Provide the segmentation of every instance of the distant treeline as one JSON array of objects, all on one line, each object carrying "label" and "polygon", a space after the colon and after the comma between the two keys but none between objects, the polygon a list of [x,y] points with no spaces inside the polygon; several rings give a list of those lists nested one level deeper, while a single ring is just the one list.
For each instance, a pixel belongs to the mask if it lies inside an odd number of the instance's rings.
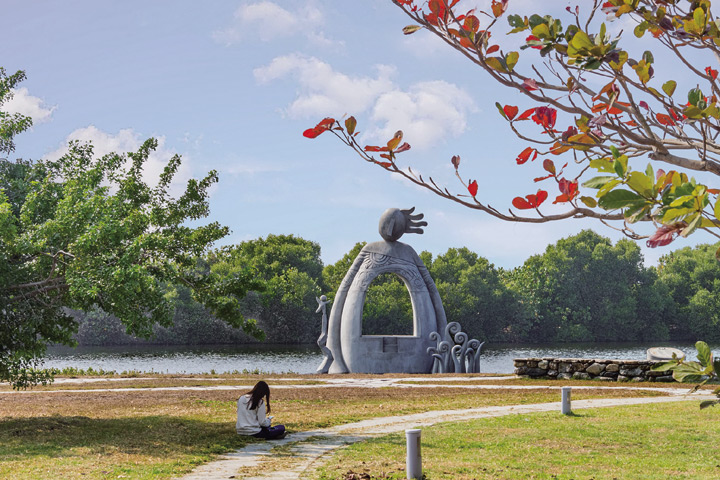
[{"label": "distant treeline", "polygon": [[[520,267],[510,270],[497,268],[486,259],[465,248],[453,248],[434,258],[427,251],[420,254],[438,287],[449,321],[459,321],[466,332],[474,338],[496,342],[663,341],[720,341],[720,265],[714,256],[719,245],[705,245],[677,250],[661,258],[657,267],[645,268],[639,247],[631,240],[620,240],[616,244],[592,231],[585,230],[547,247],[543,254],[530,257]],[[321,317],[316,312],[316,297],[325,293],[330,300],[364,243],[359,243],[335,264],[322,266],[319,244],[290,235],[271,235],[263,238],[220,249],[200,260],[198,267],[228,277],[250,269],[267,284],[263,292],[251,292],[242,302],[246,316],[255,319],[266,334],[266,343],[313,343],[319,337]],[[152,340],[140,340],[126,334],[120,321],[101,312],[76,313],[81,325],[76,338],[81,345],[112,345],[138,343],[180,344],[253,343],[257,341],[211,316],[191,298],[188,290],[169,288],[166,295],[176,303],[175,324],[172,328],[156,327]],[[412,334],[412,311],[409,294],[401,280],[393,274],[383,274],[373,282],[368,292],[363,319],[363,334]]]}]

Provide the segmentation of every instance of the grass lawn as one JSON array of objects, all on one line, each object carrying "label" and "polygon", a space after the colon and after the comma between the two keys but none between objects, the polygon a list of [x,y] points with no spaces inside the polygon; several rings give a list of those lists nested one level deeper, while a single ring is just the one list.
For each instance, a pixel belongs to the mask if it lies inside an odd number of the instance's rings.
[{"label": "grass lawn", "polygon": [[[720,479],[720,457],[717,452],[720,436],[719,412],[713,409],[699,410],[697,401],[677,403],[581,410],[571,416],[563,416],[556,412],[509,416],[445,424],[422,428],[422,454],[423,472],[428,480],[533,479],[563,480],[638,479]],[[403,434],[395,434],[352,445],[340,451],[323,467],[312,475],[312,479],[405,479],[405,439]]]},{"label": "grass lawn", "polygon": [[[234,433],[236,400],[245,389],[151,391],[146,387],[163,386],[217,385],[210,377],[198,377],[177,379],[165,377],[157,381],[145,378],[99,384],[92,384],[92,388],[126,388],[136,381],[131,391],[71,392],[62,389],[78,387],[60,384],[27,393],[0,392],[0,479],[50,479],[61,478],[108,479],[112,478],[155,479],[170,478],[191,470],[195,465],[211,460],[215,455],[242,448],[249,440]],[[558,382],[531,381],[526,384],[539,387],[525,390],[453,388],[383,388],[377,389],[315,386],[316,380],[310,376],[306,381],[271,381],[273,415],[291,431],[310,430],[374,417],[406,414],[432,410],[559,401],[559,391],[544,389],[544,385],[560,386]],[[573,391],[573,399],[654,395],[658,393],[606,388]],[[262,377],[247,376],[233,379],[224,378],[220,383],[228,385],[252,385]],[[288,389],[278,388],[283,383],[304,383],[304,389]],[[609,385],[590,382],[585,384],[604,387]]]}]

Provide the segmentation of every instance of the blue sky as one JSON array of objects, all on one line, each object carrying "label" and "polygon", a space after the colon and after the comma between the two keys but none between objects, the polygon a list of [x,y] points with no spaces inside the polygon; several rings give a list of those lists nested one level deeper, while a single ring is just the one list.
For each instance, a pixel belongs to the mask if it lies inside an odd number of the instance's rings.
[{"label": "blue sky", "polygon": [[[26,158],[58,157],[71,137],[94,142],[97,153],[134,150],[150,135],[160,139],[160,146],[147,169],[148,178],[156,174],[171,155],[179,152],[185,161],[179,180],[217,169],[221,180],[212,191],[210,216],[233,229],[223,243],[234,243],[272,234],[294,234],[321,244],[323,262],[334,263],[357,242],[378,240],[377,222],[385,208],[415,206],[429,221],[424,235],[408,235],[403,239],[417,250],[441,254],[451,247],[466,246],[501,267],[512,268],[561,238],[589,227],[616,240],[620,235],[598,223],[582,220],[537,225],[506,223],[441,199],[360,159],[328,134],[309,141],[301,133],[326,116],[356,115],[365,143],[385,142],[400,128],[413,149],[401,155],[401,162],[457,192],[464,192],[449,161],[453,154],[462,156],[462,174],[480,183],[480,199],[505,212],[514,196],[536,191],[532,178],[542,174],[541,162],[519,166],[513,160],[526,145],[515,138],[494,107],[495,101],[527,108],[532,105],[492,83],[485,74],[424,30],[407,37],[400,30],[411,21],[388,0],[234,1],[219,2],[163,1],[44,1],[6,0],[0,22],[1,65],[11,72],[24,69],[28,76],[8,108],[33,116],[35,127],[17,138],[16,156]],[[714,240],[702,232],[671,244],[673,248]],[[672,248],[648,250],[641,244],[647,263],[653,263]],[[514,0],[513,4],[526,13],[533,7],[530,0]],[[463,5],[486,8],[489,0],[463,1]]]}]

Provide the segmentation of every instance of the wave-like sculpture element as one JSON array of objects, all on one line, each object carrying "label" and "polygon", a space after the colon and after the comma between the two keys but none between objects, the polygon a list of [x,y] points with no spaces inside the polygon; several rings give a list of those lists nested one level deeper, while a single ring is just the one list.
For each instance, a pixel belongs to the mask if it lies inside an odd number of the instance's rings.
[{"label": "wave-like sculpture element", "polygon": [[476,339],[470,339],[466,333],[461,331],[461,325],[457,322],[451,322],[446,325],[443,337],[437,332],[431,332],[429,338],[431,341],[436,342],[436,346],[427,348],[427,354],[433,357],[432,373],[480,373],[480,352],[485,342],[481,342]]}]

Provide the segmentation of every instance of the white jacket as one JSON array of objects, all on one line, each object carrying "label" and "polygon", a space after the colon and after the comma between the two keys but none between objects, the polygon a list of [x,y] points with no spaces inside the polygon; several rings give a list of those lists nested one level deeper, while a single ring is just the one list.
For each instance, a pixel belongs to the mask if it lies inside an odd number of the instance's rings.
[{"label": "white jacket", "polygon": [[266,417],[266,406],[263,399],[260,400],[255,410],[250,410],[249,407],[251,399],[250,395],[242,395],[237,402],[237,412],[236,433],[243,435],[253,435],[260,432],[262,427],[269,427],[271,424],[271,418]]}]

